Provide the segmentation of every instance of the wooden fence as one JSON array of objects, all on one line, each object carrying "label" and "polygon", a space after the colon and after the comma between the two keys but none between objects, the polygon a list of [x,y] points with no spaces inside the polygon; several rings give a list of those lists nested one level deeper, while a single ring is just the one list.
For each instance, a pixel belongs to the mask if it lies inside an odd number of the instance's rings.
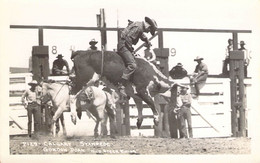
[{"label": "wooden fence", "polygon": [[[230,82],[230,78],[208,78],[206,85],[202,88],[201,93],[198,100],[193,100],[192,107],[195,109],[191,109],[192,113],[192,120],[193,134],[195,138],[212,137],[228,137],[232,136],[231,127],[231,123]],[[27,134],[27,115],[26,111],[22,105],[21,100],[21,96],[24,90],[28,88],[28,84],[32,79],[32,73],[18,73],[16,74],[10,74],[9,89],[9,104],[10,110],[9,117],[10,135],[20,135]],[[131,136],[154,136],[155,133],[154,128],[153,117],[151,109],[145,104],[143,110],[144,120],[141,129],[137,129],[136,123],[138,112],[133,100],[129,100],[129,110],[130,114],[129,118],[130,122],[130,132]],[[250,80],[246,80],[245,84],[246,88],[246,92],[251,89],[251,84]],[[177,82],[186,85],[190,84],[187,78],[182,80],[177,80]],[[59,81],[66,80],[64,77],[58,76],[53,77],[49,77]],[[252,115],[248,112],[248,124],[253,123],[249,120]],[[252,105],[247,105],[247,111],[249,111],[252,109]],[[124,136],[127,129],[123,128],[122,127],[122,133]],[[250,137],[250,127],[248,126],[249,132],[248,136]],[[121,118],[127,119],[125,115]],[[249,93],[246,97],[251,97]]]},{"label": "wooden fence", "polygon": [[14,74],[9,74],[9,130],[10,136],[17,135],[26,135],[27,133],[27,123],[28,121],[27,116],[27,112],[21,102],[21,97],[24,91],[28,88],[28,84],[32,79],[32,74],[30,73],[16,73]]},{"label": "wooden fence", "polygon": [[[193,135],[195,138],[204,137],[227,137],[231,136],[231,117],[230,94],[230,79],[226,78],[208,78],[206,85],[202,88],[201,93],[198,100],[193,100],[192,105],[193,108],[191,109],[192,115],[192,121]],[[131,136],[154,136],[153,118],[151,110],[145,103],[143,113],[145,118],[144,119],[142,127],[139,130],[136,128],[137,110],[133,101],[130,101],[130,114]],[[184,79],[182,80],[177,80],[177,82],[186,85],[190,84],[188,79]]]}]

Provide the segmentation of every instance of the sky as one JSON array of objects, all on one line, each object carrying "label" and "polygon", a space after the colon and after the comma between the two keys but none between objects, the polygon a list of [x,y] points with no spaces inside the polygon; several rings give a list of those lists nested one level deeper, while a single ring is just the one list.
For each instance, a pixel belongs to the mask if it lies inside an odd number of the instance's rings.
[{"label": "sky", "polygon": [[[177,1],[162,0],[158,1],[140,1],[136,0],[128,1],[119,1],[115,0],[109,1],[104,1],[100,0],[94,1],[61,1],[57,0],[51,1],[41,1],[23,0],[21,1],[13,0],[7,3],[9,9],[7,17],[9,25],[45,25],[97,27],[96,14],[100,13],[101,8],[105,8],[106,23],[108,27],[118,27],[123,28],[127,26],[127,20],[139,21],[143,21],[145,16],[155,19],[159,28],[183,28],[206,29],[235,29],[252,30],[253,34],[239,34],[237,39],[246,41],[246,48],[252,51],[252,55],[254,59],[253,41],[254,35],[254,30],[257,26],[256,19],[257,0],[248,1],[240,0],[235,1],[231,0],[227,1],[205,1],[207,0],[193,1],[189,0]],[[185,69],[192,74],[197,63],[192,60],[197,56],[204,57],[204,62],[208,64],[210,74],[220,74],[222,69],[222,62],[225,56],[225,51],[227,44],[227,40],[233,36],[228,33],[210,33],[164,32],[164,48],[176,49],[176,56],[169,56],[169,67],[170,69],[179,62],[183,64]],[[101,44],[100,31],[56,30],[44,30],[44,45],[49,46],[50,66],[52,68],[52,63],[58,54],[63,54],[65,59],[69,62],[70,68],[73,63],[69,60],[72,46],[77,50],[86,50],[89,46],[89,41],[94,38],[100,42],[96,45],[100,48]],[[37,30],[31,29],[8,29],[10,49],[8,51],[11,60],[9,67],[28,67],[28,61],[31,54],[32,46],[38,45],[38,34]],[[116,48],[117,42],[117,37],[116,32],[107,32],[107,46],[108,50],[112,50]],[[152,48],[158,48],[158,38],[156,37],[152,42]],[[58,53],[53,55],[51,51],[52,46],[57,46]],[[144,48],[137,52],[143,55]],[[134,47],[137,48],[142,42],[142,40]],[[148,33],[147,37],[152,37]]]}]

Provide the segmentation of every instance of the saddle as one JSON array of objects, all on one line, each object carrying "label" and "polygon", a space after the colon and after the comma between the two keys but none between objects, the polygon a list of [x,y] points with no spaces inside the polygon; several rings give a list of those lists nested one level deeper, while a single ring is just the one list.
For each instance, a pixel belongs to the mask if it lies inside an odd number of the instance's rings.
[{"label": "saddle", "polygon": [[80,93],[79,98],[80,101],[84,101],[89,103],[90,102],[95,98],[94,96],[93,89],[91,87],[87,87],[85,90]]}]

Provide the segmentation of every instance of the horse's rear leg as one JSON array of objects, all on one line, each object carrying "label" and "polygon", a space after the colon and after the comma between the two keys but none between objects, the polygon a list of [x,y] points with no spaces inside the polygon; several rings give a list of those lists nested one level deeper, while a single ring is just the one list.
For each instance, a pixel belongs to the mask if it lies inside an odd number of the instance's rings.
[{"label": "horse's rear leg", "polygon": [[100,119],[98,119],[97,118],[96,123],[94,130],[94,137],[97,138],[99,134],[98,133],[98,129],[100,121]]},{"label": "horse's rear leg", "polygon": [[107,114],[104,114],[104,117],[102,118],[101,125],[101,135],[106,136],[108,132],[107,127],[107,117],[108,119]]},{"label": "horse's rear leg", "polygon": [[56,137],[56,128],[55,124],[58,119],[59,117],[60,119],[60,117],[64,110],[65,112],[66,108],[67,107],[59,107],[56,111],[53,117],[52,122],[52,126],[53,136]]},{"label": "horse's rear leg", "polygon": [[106,106],[107,114],[105,114],[105,118],[106,120],[109,116],[110,128],[110,136],[111,138],[115,138],[115,134],[117,133],[117,131],[115,119],[115,112],[113,106],[112,108],[112,104],[109,108],[107,105],[107,108]]},{"label": "horse's rear leg", "polygon": [[137,126],[139,130],[143,121],[143,114],[142,116],[143,106],[142,101],[143,100],[134,98],[135,103],[138,110],[138,117],[136,125],[137,125]]},{"label": "horse's rear leg", "polygon": [[63,135],[66,136],[67,134],[64,120],[64,116],[65,115],[61,114],[60,119],[63,130]]},{"label": "horse's rear leg", "polygon": [[143,101],[147,103],[147,104],[151,109],[153,113],[154,119],[154,124],[157,126],[159,122],[159,115],[154,103],[153,99],[152,98],[148,93],[146,90],[142,89],[143,90],[138,91],[138,95],[143,99]]}]

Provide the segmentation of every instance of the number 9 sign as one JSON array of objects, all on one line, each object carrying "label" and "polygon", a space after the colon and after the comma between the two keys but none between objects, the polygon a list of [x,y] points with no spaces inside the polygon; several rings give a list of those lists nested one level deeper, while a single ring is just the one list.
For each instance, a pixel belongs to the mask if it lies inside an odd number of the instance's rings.
[{"label": "number 9 sign", "polygon": [[170,53],[171,51],[171,56],[175,56],[176,54],[176,49],[175,48],[171,48]]}]

